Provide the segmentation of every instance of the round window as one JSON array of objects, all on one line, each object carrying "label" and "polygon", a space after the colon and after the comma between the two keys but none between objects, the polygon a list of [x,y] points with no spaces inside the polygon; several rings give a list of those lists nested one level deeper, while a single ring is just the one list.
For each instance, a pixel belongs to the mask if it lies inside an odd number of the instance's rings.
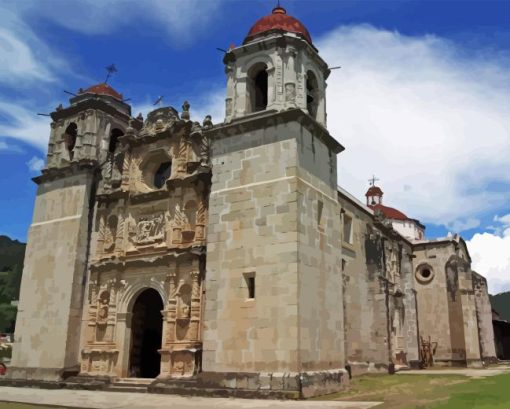
[{"label": "round window", "polygon": [[420,264],[416,270],[416,275],[415,273],[416,278],[420,283],[425,284],[431,282],[434,276],[434,274],[432,268],[427,264]]}]

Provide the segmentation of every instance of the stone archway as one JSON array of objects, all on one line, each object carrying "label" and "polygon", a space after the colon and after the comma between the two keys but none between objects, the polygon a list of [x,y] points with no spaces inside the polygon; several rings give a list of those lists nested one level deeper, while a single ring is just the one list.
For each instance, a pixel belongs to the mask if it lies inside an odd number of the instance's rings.
[{"label": "stone archway", "polygon": [[148,288],[139,294],[133,306],[132,312],[131,331],[131,344],[129,356],[129,369],[128,373],[130,377],[149,378],[154,378],[160,374],[161,358],[158,350],[161,349],[163,322],[161,311],[164,307],[160,294],[152,288]]}]

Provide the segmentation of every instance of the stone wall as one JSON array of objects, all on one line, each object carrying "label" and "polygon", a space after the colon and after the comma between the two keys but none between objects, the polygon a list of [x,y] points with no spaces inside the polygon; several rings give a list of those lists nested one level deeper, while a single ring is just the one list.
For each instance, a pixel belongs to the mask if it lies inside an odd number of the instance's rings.
[{"label": "stone wall", "polygon": [[435,359],[438,363],[442,361],[447,362],[452,361],[452,351],[450,333],[450,324],[447,287],[445,270],[444,269],[447,259],[440,250],[440,247],[430,249],[426,247],[415,247],[414,252],[414,262],[415,276],[420,266],[425,266],[430,269],[432,275],[430,280],[422,280],[416,279],[416,285],[418,304],[418,317],[420,336],[426,341],[430,340],[432,343],[436,343]]},{"label": "stone wall", "polygon": [[[295,372],[334,369],[343,373],[343,329],[339,236],[339,209],[332,190],[329,170],[325,183],[312,174],[313,166],[319,168],[326,158],[319,156],[308,158],[306,152],[312,145],[301,145],[301,139],[311,141],[310,133],[298,121],[275,121],[276,116],[264,113],[261,118],[246,120],[246,126],[235,124],[217,128],[211,136],[211,153],[213,176],[209,207],[206,289],[204,320],[203,372],[267,372],[278,378],[278,372]],[[249,298],[248,283],[250,278],[255,278],[255,298]],[[324,143],[317,139],[317,145]]]},{"label": "stone wall", "polygon": [[387,369],[389,363],[416,366],[418,358],[416,303],[411,260],[411,245],[389,228],[376,220],[369,209],[345,192],[339,191],[339,201],[342,206],[344,223],[349,219],[352,224],[352,231],[349,238],[344,236],[349,232],[343,231],[342,252],[344,271],[344,300],[346,356],[354,374],[370,371],[382,371]]},{"label": "stone wall", "polygon": [[[434,365],[458,365],[481,366],[480,347],[477,313],[470,260],[464,242],[455,238],[436,241],[428,241],[415,245],[414,252],[415,258],[414,262],[417,294],[418,299],[419,325],[420,334],[427,342],[430,336],[431,343],[437,343],[434,358]],[[430,277],[426,279],[420,276],[420,271],[424,266],[432,272]]]},{"label": "stone wall", "polygon": [[488,293],[487,280],[479,274],[473,271],[473,287],[475,295],[475,299],[478,327],[481,353],[484,364],[493,363],[497,361],[496,354],[494,330],[492,320],[492,309]]},{"label": "stone wall", "polygon": [[299,357],[302,370],[318,370],[343,368],[345,364],[343,330],[342,292],[341,249],[341,226],[340,207],[336,195],[336,155],[329,151],[325,145],[316,141],[310,132],[302,130],[298,139],[299,162],[297,183],[298,197],[298,268],[299,340],[300,344]]},{"label": "stone wall", "polygon": [[29,231],[24,267],[16,329],[13,361],[10,376],[16,378],[34,378],[48,380],[58,380],[64,371],[77,371],[79,360],[79,348],[80,326],[88,249],[88,234],[90,218],[89,209],[90,196],[93,189],[93,176],[87,169],[82,172],[55,180],[43,182],[39,185],[35,204],[33,221]]},{"label": "stone wall", "polygon": [[346,359],[355,375],[367,371],[384,370],[388,363],[387,330],[387,320],[384,291],[375,270],[376,266],[374,262],[367,263],[366,245],[367,225],[372,224],[372,217],[365,211],[361,210],[339,194],[339,201],[345,213],[345,217],[350,217],[352,221],[352,231],[350,240],[346,238],[342,231],[342,257],[344,289],[344,299],[343,305],[345,320],[345,339]]}]

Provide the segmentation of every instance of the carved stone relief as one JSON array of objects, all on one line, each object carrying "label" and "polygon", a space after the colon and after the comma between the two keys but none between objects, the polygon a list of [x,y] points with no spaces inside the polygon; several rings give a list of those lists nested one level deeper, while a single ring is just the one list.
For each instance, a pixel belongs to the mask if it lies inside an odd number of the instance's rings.
[{"label": "carved stone relief", "polygon": [[139,218],[136,227],[136,244],[148,244],[163,240],[164,238],[164,219],[163,214],[144,216]]},{"label": "carved stone relief", "polygon": [[117,232],[118,219],[114,214],[108,218],[108,220],[104,230],[103,243],[103,249],[105,253],[112,252],[115,248]]},{"label": "carved stone relief", "polygon": [[194,367],[194,353],[187,351],[176,351],[172,353],[172,363],[171,374],[176,377],[183,376],[189,376],[193,375]]},{"label": "carved stone relief", "polygon": [[295,102],[296,96],[296,91],[295,84],[293,83],[288,83],[286,84],[285,85],[285,98],[286,102]]},{"label": "carved stone relief", "polygon": [[[201,289],[200,271],[206,266],[201,266],[195,253],[186,254],[185,248],[204,245],[208,215],[207,197],[209,178],[205,173],[210,165],[209,141],[204,131],[214,126],[209,115],[202,123],[191,122],[188,105],[184,104],[182,118],[172,109],[149,114],[143,128],[135,133],[132,120],[120,145],[102,170],[106,189],[100,190],[97,218],[100,224],[95,237],[97,241],[97,256],[93,261],[89,286],[89,310],[85,346],[82,352],[82,372],[120,376],[129,376],[129,342],[125,345],[123,332],[130,322],[131,312],[125,310],[124,294],[130,289],[133,281],[147,280],[147,286],[153,287],[155,270],[149,270],[148,260],[156,259],[159,269],[165,268],[160,264],[168,262],[166,289],[168,299],[164,300],[162,344],[159,350],[162,374],[180,377],[195,374],[200,349]],[[167,161],[171,163],[172,172],[162,189],[156,189],[151,185],[158,166]],[[113,192],[115,179],[123,191]],[[122,158],[116,155],[122,146]]]}]

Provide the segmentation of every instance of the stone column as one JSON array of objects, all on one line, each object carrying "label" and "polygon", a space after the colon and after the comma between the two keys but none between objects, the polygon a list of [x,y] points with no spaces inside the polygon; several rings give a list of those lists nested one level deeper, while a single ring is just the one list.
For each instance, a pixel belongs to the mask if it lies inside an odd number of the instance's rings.
[{"label": "stone column", "polygon": [[192,283],[191,306],[191,310],[189,340],[194,341],[199,340],[199,334],[200,312],[200,289],[199,276],[200,274],[198,270],[196,270],[191,272]]},{"label": "stone column", "polygon": [[225,120],[230,121],[234,113],[236,107],[235,94],[235,80],[234,78],[235,66],[228,63],[225,67],[225,72],[227,76],[227,95],[225,101]]},{"label": "stone column", "polygon": [[205,195],[205,192],[202,191],[200,195],[200,200],[198,205],[197,216],[195,231],[195,241],[201,241],[205,240],[205,227],[207,223],[207,207]]},{"label": "stone column", "polygon": [[187,166],[188,156],[188,141],[186,135],[183,134],[179,143],[179,151],[177,161],[177,172],[180,173],[187,173],[186,164]]},{"label": "stone column", "polygon": [[167,307],[165,312],[166,328],[165,344],[170,345],[175,339],[175,327],[176,305],[177,301],[175,297],[176,289],[176,279],[177,275],[175,269],[175,263],[174,261],[172,270],[167,274],[168,286],[168,300]]}]

